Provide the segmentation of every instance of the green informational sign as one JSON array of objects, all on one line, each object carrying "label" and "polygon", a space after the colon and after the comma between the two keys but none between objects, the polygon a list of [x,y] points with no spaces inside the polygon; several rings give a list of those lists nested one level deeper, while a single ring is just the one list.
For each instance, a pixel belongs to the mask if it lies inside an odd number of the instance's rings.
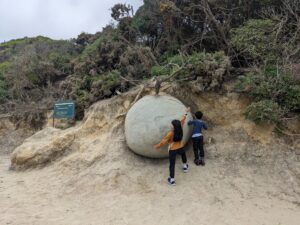
[{"label": "green informational sign", "polygon": [[58,119],[65,118],[70,119],[74,119],[75,117],[75,103],[71,101],[63,101],[65,102],[61,102],[55,103],[54,107],[54,111],[53,118]]}]

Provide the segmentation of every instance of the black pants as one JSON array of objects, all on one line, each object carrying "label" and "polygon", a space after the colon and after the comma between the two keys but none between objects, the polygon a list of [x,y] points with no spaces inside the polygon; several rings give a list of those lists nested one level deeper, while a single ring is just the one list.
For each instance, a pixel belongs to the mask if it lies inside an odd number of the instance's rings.
[{"label": "black pants", "polygon": [[195,159],[199,159],[199,155],[202,158],[204,158],[204,154],[203,141],[203,136],[199,136],[201,137],[196,137],[192,138],[193,144],[194,153]]},{"label": "black pants", "polygon": [[181,155],[182,159],[183,164],[184,163],[187,163],[187,159],[185,151],[183,148],[179,148],[181,149],[174,150],[170,150],[169,153],[169,158],[170,166],[169,164],[170,176],[172,178],[174,178],[175,174],[175,168],[176,158],[177,154]]}]

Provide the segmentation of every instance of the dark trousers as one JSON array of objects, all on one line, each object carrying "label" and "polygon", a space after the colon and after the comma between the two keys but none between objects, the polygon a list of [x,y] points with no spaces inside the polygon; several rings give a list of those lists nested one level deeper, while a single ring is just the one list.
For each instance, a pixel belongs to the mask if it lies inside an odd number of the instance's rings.
[{"label": "dark trousers", "polygon": [[199,136],[201,137],[196,137],[192,138],[193,144],[194,153],[195,159],[199,159],[199,155],[202,158],[204,158],[204,154],[203,141],[203,136]]},{"label": "dark trousers", "polygon": [[179,148],[181,149],[174,150],[170,150],[169,153],[169,158],[170,166],[169,164],[170,176],[172,178],[174,178],[175,174],[175,168],[176,158],[177,154],[181,155],[182,159],[183,164],[184,163],[187,163],[187,159],[185,151],[183,148]]}]

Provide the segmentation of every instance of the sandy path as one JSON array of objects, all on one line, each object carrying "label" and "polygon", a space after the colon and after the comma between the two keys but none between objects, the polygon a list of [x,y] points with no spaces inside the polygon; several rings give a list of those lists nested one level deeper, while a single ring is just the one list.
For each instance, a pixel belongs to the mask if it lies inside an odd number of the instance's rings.
[{"label": "sandy path", "polygon": [[43,169],[24,172],[16,172],[7,170],[9,163],[9,156],[3,155],[0,161],[0,200],[1,204],[0,213],[0,224],[53,225],[93,225],[99,224],[103,225],[134,224],[140,225],[155,224],[167,225],[171,224],[204,224],[228,224],[232,225],[251,224],[278,225],[276,224],[298,225],[300,220],[300,200],[298,195],[292,195],[288,192],[283,191],[286,187],[284,183],[278,182],[277,177],[265,176],[264,172],[249,166],[235,165],[217,160],[208,159],[206,167],[197,167],[192,164],[188,175],[180,172],[180,164],[177,160],[177,187],[171,187],[166,184],[168,162],[164,160],[157,162],[138,158],[137,168],[131,167],[132,171],[121,168],[114,168],[117,172],[108,181],[98,171],[98,165],[80,172],[70,171],[60,171],[52,165]]}]

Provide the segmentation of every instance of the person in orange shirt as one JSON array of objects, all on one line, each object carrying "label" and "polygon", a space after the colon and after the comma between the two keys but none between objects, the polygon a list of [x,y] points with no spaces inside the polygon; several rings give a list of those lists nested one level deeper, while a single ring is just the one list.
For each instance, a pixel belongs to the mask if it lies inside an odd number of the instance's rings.
[{"label": "person in orange shirt", "polygon": [[183,165],[182,167],[184,172],[188,172],[188,167],[186,154],[184,148],[183,149],[184,146],[182,142],[183,134],[183,130],[182,128],[185,122],[187,114],[190,110],[191,109],[187,107],[185,115],[182,117],[180,121],[178,120],[173,120],[172,123],[173,129],[168,132],[162,140],[162,141],[154,146],[157,150],[158,149],[167,144],[169,144],[169,164],[170,162],[169,169],[170,175],[168,179],[168,183],[171,185],[175,185],[175,168],[176,158],[177,154],[181,155],[182,159]]}]

